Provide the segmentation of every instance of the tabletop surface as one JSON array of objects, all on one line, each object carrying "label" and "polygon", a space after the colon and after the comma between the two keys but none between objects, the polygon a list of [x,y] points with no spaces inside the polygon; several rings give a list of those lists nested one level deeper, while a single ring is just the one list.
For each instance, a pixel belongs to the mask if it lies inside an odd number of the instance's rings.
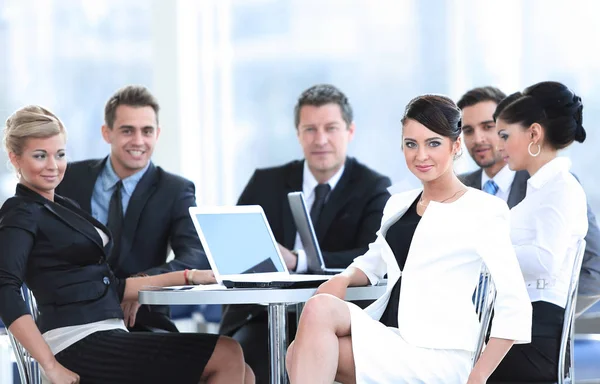
[{"label": "tabletop surface", "polygon": [[[204,288],[195,289],[191,287],[167,288],[151,288],[139,291],[139,303],[150,305],[185,305],[208,304],[261,304],[294,303],[305,302],[316,293],[316,288],[289,289],[291,288],[281,289],[270,288],[262,289],[257,288],[251,289],[222,289],[208,290]],[[356,287],[348,287],[346,300],[375,300],[385,293],[386,285],[385,283],[376,286]]]}]

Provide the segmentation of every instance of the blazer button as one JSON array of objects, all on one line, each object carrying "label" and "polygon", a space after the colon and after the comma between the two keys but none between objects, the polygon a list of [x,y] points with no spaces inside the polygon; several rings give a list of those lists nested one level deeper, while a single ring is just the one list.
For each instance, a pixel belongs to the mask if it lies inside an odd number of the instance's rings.
[{"label": "blazer button", "polygon": [[104,277],[103,279],[103,283],[106,285],[110,285],[110,281],[108,277]]}]

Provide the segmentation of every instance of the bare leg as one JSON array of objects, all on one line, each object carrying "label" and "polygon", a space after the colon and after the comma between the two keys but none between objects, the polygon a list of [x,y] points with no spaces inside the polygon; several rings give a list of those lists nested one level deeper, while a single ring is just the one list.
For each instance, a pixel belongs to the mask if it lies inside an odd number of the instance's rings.
[{"label": "bare leg", "polygon": [[[351,339],[347,338],[340,344],[339,339],[350,335],[350,313],[346,303],[332,295],[324,294],[319,294],[310,299],[306,304],[302,313],[295,340],[288,350],[290,357],[286,359],[291,384],[299,384],[308,383],[313,384],[333,382],[339,372],[344,378],[354,377],[354,361],[351,350]],[[340,354],[340,346],[345,350]],[[338,370],[338,363],[342,363]]]},{"label": "bare leg", "polygon": [[344,384],[356,384],[356,377],[355,364],[352,346],[352,337],[350,336],[339,337],[339,357],[338,368],[336,376],[336,381],[340,382]]},{"label": "bare leg", "polygon": [[228,337],[220,336],[218,340],[213,353],[208,362],[203,372],[201,382],[205,382],[209,384],[227,384],[240,383],[238,384],[249,383],[245,380],[246,372],[246,365],[244,361],[243,352],[241,346],[234,340]]},{"label": "bare leg", "polygon": [[248,364],[245,364],[245,379],[244,384],[255,384],[255,376],[252,369],[251,368]]},{"label": "bare leg", "polygon": [[[338,382],[345,384],[356,384],[356,377],[354,357],[352,347],[352,340],[351,336],[339,337],[339,349],[338,368],[335,380]],[[291,371],[294,352],[294,342],[292,342],[287,350],[286,359],[286,364],[289,377],[293,375]]]}]

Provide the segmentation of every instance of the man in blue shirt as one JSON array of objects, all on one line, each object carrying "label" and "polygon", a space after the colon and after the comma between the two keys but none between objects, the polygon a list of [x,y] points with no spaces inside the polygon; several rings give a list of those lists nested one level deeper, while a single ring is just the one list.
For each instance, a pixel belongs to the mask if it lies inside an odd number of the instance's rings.
[{"label": "man in blue shirt", "polygon": [[[159,107],[157,100],[144,86],[127,86],[117,91],[108,101],[105,108],[105,123],[102,127],[102,136],[111,147],[110,155],[104,158],[69,163],[63,180],[57,189],[58,194],[72,199],[110,229],[115,244],[108,260],[116,276],[124,278],[136,275],[152,275],[184,269],[206,269],[210,268],[187,208],[196,205],[194,184],[188,180],[165,171],[152,163],[151,157],[160,133],[158,117]],[[131,330],[142,330],[158,329],[170,331],[178,331],[169,318],[168,307],[156,306],[141,306],[135,304],[123,308],[127,324]],[[171,249],[174,253],[174,260],[166,262]]]}]

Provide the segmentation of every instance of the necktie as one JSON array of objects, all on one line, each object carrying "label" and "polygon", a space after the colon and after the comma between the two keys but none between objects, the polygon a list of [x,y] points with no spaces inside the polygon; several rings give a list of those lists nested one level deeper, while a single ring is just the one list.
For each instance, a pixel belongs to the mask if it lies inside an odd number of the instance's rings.
[{"label": "necktie", "polygon": [[484,185],[482,189],[485,192],[494,195],[496,195],[499,189],[498,185],[491,179],[484,184]]},{"label": "necktie", "polygon": [[123,185],[121,179],[116,185],[115,191],[114,191],[110,201],[109,206],[107,226],[111,232],[113,239],[113,246],[111,254],[111,258],[118,253],[120,242],[120,238],[123,222],[122,192]]},{"label": "necktie", "polygon": [[310,215],[313,226],[316,226],[317,224],[327,196],[331,189],[330,184],[318,184],[315,188],[315,199],[310,211]]}]

